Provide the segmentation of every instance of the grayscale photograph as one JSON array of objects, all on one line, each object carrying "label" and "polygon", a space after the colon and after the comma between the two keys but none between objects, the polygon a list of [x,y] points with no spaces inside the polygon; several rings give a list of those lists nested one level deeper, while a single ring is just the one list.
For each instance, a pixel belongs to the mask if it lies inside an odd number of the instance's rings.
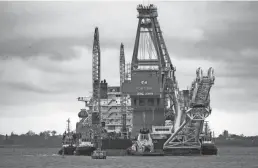
[{"label": "grayscale photograph", "polygon": [[258,168],[258,5],[257,1],[201,1],[123,0],[111,1],[107,0],[55,1],[0,1],[0,168],[156,168]]}]

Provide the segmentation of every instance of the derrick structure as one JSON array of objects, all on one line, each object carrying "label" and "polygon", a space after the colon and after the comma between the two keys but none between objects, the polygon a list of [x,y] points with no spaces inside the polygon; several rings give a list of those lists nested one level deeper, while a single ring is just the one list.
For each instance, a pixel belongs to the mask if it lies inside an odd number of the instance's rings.
[{"label": "derrick structure", "polygon": [[[122,129],[121,131],[124,137],[128,136],[127,135],[126,122],[126,95],[121,92],[121,105],[122,121]],[[125,59],[124,50],[124,46],[125,45],[121,44],[120,49],[120,90],[122,90],[122,84],[124,83],[126,75],[125,72]]]},{"label": "derrick structure", "polygon": [[93,98],[94,100],[98,100],[100,92],[100,66],[100,53],[99,36],[99,32],[97,27],[95,28],[94,37],[93,47],[92,56],[92,73],[93,91]]},{"label": "derrick structure", "polygon": [[138,5],[137,9],[138,13],[138,26],[136,36],[134,49],[131,64],[131,81],[125,81],[123,85],[123,92],[130,94],[133,110],[133,128],[132,133],[134,136],[141,127],[151,128],[152,125],[164,125],[166,119],[173,120],[178,110],[177,93],[178,91],[176,79],[174,73],[175,69],[170,59],[162,34],[157,17],[158,17],[157,9],[153,4],[146,6]]},{"label": "derrick structure", "polygon": [[100,65],[101,61],[100,59],[101,57],[99,39],[99,34],[98,27],[95,28],[93,45],[92,58],[92,75],[93,89],[93,93],[92,97],[91,102],[93,106],[92,111],[92,123],[94,135],[94,142],[97,147],[97,148],[101,148],[101,134],[100,125],[101,117],[100,98],[100,74],[101,76]]}]

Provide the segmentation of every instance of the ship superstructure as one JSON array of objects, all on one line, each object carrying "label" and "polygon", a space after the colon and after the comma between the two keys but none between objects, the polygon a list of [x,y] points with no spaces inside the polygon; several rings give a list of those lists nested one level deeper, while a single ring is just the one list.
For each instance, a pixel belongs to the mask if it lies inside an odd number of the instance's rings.
[{"label": "ship superstructure", "polygon": [[[100,101],[100,106],[102,115],[101,116],[102,125],[107,132],[108,133],[120,133],[122,128],[122,124],[121,101],[120,97],[121,97],[120,87],[112,86],[108,86],[106,90],[107,92],[107,98],[101,98]],[[86,109],[81,109],[81,110],[78,115],[81,119],[80,120],[77,124],[77,132],[88,138],[90,138],[91,126],[91,122],[92,114],[90,109],[92,109],[93,105],[87,102]],[[126,127],[128,132],[131,132],[132,128],[132,110],[130,105],[130,101],[129,97],[126,97],[126,116],[127,114],[126,123]],[[80,100],[90,101],[90,98],[80,98]],[[106,84],[106,81],[102,81],[103,84]]]},{"label": "ship superstructure", "polygon": [[[112,86],[114,87],[109,86],[111,87],[108,87],[108,93],[107,91],[108,98],[106,99],[101,99],[101,101],[102,121],[105,122],[105,128],[107,131],[108,132],[114,132],[118,133],[121,132],[123,126],[122,123],[123,118],[122,117],[123,114],[120,112],[122,111],[121,96],[120,87],[118,86],[119,87]],[[124,97],[126,105],[125,109],[126,115],[126,131],[131,132],[132,126],[132,113],[130,100],[128,97]]]}]

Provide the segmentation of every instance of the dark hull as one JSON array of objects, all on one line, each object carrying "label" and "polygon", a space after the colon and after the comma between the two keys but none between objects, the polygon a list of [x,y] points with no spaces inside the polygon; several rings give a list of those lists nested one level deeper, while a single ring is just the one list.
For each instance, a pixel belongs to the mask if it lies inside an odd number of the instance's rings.
[{"label": "dark hull", "polygon": [[169,156],[179,156],[184,155],[182,156],[192,155],[190,156],[195,155],[200,155],[201,153],[201,149],[199,148],[179,148],[165,149],[164,151],[163,147],[164,143],[168,140],[166,139],[155,139],[153,140],[154,146],[154,151],[159,152],[164,152],[164,155]]},{"label": "dark hull", "polygon": [[138,152],[128,152],[128,155],[135,156],[164,156],[164,153],[162,152],[142,152],[144,153]]},{"label": "dark hull", "polygon": [[[102,142],[102,150],[106,151],[108,156],[122,156],[126,155],[126,149],[127,149],[132,146],[132,140],[128,139],[102,139],[101,144]],[[80,155],[91,156],[92,152],[97,149],[94,147],[77,147],[75,151],[75,155]]]},{"label": "dark hull", "polygon": [[197,155],[197,156],[201,155],[201,148],[186,148],[183,147],[179,148],[165,149],[164,152],[166,156],[192,156]]},{"label": "dark hull", "polygon": [[77,147],[75,151],[75,155],[78,155],[91,156],[92,152],[97,148],[93,147],[88,147],[84,146],[86,147]]},{"label": "dark hull", "polygon": [[156,151],[164,150],[163,149],[163,145],[166,141],[168,139],[153,139],[154,149]]},{"label": "dark hull", "polygon": [[64,155],[74,155],[74,150],[75,152],[76,147],[72,146],[67,146],[69,147],[64,147],[64,149],[62,148],[57,152],[59,153],[57,154],[62,155],[64,151]]},{"label": "dark hull", "polygon": [[204,155],[217,155],[218,150],[216,146],[214,145],[216,144],[202,144],[201,149],[201,154]]},{"label": "dark hull", "polygon": [[132,140],[128,139],[103,139],[102,142],[102,148],[103,150],[110,149],[115,149],[117,150],[122,149],[126,150],[128,148],[132,146]]},{"label": "dark hull", "polygon": [[178,148],[163,150],[163,145],[166,141],[168,139],[158,139],[154,140],[156,139],[153,140],[154,146],[154,151],[157,152],[163,152],[164,150],[165,155],[217,155],[218,150],[215,144],[205,144],[207,143],[202,144],[200,148]]}]

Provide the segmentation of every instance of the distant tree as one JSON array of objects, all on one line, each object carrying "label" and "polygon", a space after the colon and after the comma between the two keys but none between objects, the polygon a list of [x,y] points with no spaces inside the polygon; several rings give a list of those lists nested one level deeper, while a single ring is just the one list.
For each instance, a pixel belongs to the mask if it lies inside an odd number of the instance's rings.
[{"label": "distant tree", "polygon": [[11,133],[11,137],[15,136],[19,136],[12,131]]},{"label": "distant tree", "polygon": [[[51,136],[51,132],[52,132],[54,131],[50,131],[48,130],[46,131],[41,132],[40,131],[39,136],[47,138],[50,136]],[[52,133],[52,134],[53,134],[54,133]]]},{"label": "distant tree", "polygon": [[30,130],[25,134],[28,136],[32,136],[36,135],[36,133]]},{"label": "distant tree", "polygon": [[235,134],[231,134],[231,136],[229,137],[234,138],[238,138],[239,136]]},{"label": "distant tree", "polygon": [[49,137],[51,135],[51,131],[50,130],[46,130],[48,131],[45,131],[47,136]]},{"label": "distant tree", "polygon": [[58,131],[52,130],[54,131],[51,131],[52,136],[55,136],[57,132]]},{"label": "distant tree", "polygon": [[45,135],[45,133],[44,132],[40,132],[39,135],[40,136],[44,137]]}]

